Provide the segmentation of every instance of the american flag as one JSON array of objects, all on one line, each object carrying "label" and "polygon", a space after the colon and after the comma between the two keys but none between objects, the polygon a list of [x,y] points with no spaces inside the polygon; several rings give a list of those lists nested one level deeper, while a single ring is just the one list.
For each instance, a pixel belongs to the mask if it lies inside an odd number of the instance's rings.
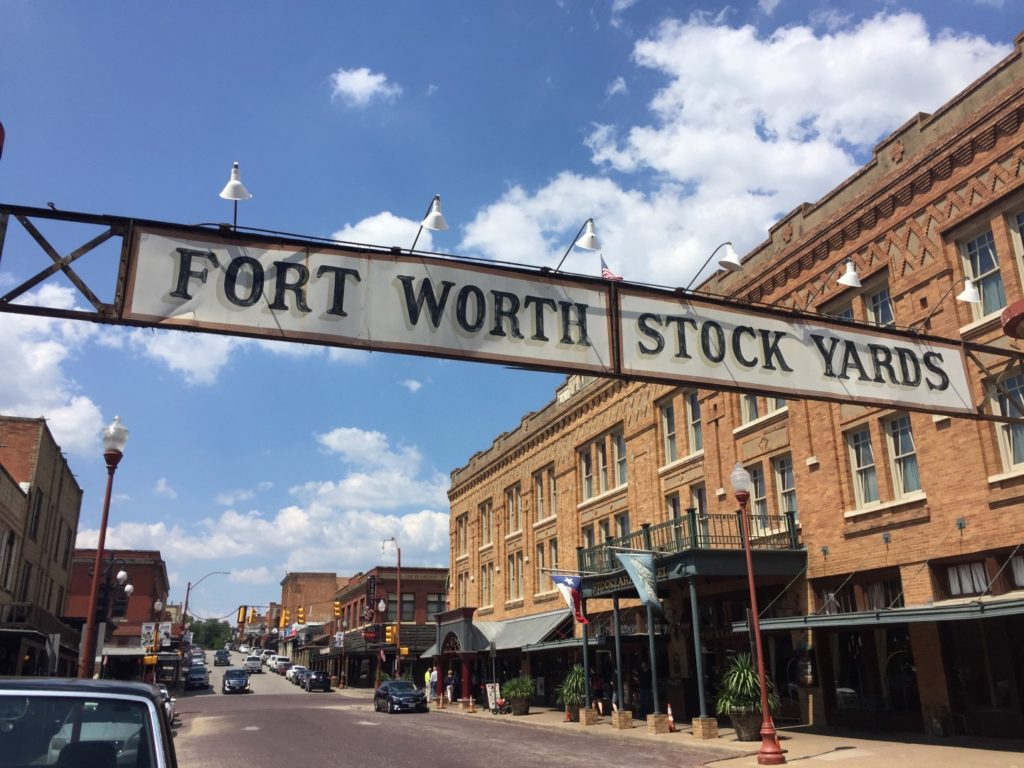
[{"label": "american flag", "polygon": [[583,624],[589,624],[588,620],[582,613],[580,586],[580,576],[558,575],[552,577],[552,580],[558,590],[565,600],[568,606],[572,611],[577,622]]},{"label": "american flag", "polygon": [[624,280],[622,276],[617,275],[609,268],[602,255],[600,258],[601,268],[601,277],[604,279],[618,281]]}]

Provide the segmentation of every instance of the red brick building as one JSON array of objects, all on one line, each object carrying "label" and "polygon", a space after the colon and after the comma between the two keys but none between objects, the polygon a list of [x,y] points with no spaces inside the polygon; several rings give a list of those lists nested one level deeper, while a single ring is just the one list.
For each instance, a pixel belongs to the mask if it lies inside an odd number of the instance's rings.
[{"label": "red brick building", "polygon": [[[629,673],[654,667],[658,697],[680,718],[701,715],[700,693],[711,703],[719,673],[730,652],[748,649],[746,572],[730,472],[738,462],[753,476],[750,516],[767,667],[784,701],[777,719],[940,733],[1019,736],[1024,732],[1024,538],[1024,425],[922,413],[851,402],[833,404],[703,388],[570,377],[554,399],[451,474],[452,612],[442,623],[440,652],[486,671],[488,639],[513,671],[524,670],[542,682],[542,700],[582,652],[581,636],[551,581],[551,572],[583,573],[593,668],[615,685],[613,636],[620,636],[628,707],[651,711]],[[818,313],[837,322],[894,327],[1001,348],[1011,356],[978,353],[971,358],[971,398],[981,416],[1024,416],[1024,374],[1020,344],[1000,329],[1001,310],[1024,297],[1024,71],[1021,37],[1013,54],[932,115],[918,115],[878,145],[870,163],[818,202],[800,207],[771,227],[767,240],[743,258],[743,271],[718,274],[698,289],[738,301]],[[661,611],[652,617],[636,605],[634,588],[614,558],[615,547],[655,550]],[[859,274],[859,288],[835,280],[849,261]],[[981,295],[977,304],[957,300],[968,279]]]}]

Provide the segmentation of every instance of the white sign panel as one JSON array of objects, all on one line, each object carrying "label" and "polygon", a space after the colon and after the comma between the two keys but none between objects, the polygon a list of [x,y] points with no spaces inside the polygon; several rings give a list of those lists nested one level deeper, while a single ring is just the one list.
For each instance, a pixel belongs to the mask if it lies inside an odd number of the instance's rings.
[{"label": "white sign panel", "polygon": [[623,290],[620,302],[622,356],[621,373],[640,377],[690,382],[701,385],[776,392],[787,398],[813,397],[842,401],[895,405],[932,411],[974,413],[963,354],[958,347],[900,336],[799,319],[784,319],[775,314],[750,309],[741,311],[688,298],[669,299]]},{"label": "white sign panel", "polygon": [[607,291],[498,267],[428,257],[340,248],[317,250],[264,243],[252,246],[211,234],[208,240],[167,232],[137,230],[123,317],[129,319],[284,339],[514,363],[539,367],[611,373],[613,366]]}]

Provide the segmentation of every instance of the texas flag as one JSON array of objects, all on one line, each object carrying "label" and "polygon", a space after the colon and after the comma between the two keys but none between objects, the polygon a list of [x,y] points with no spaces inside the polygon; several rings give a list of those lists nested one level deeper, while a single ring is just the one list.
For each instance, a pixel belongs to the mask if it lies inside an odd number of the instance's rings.
[{"label": "texas flag", "polygon": [[588,619],[583,615],[581,605],[580,580],[580,576],[561,575],[553,576],[553,582],[563,597],[578,623],[585,624],[589,623]]}]

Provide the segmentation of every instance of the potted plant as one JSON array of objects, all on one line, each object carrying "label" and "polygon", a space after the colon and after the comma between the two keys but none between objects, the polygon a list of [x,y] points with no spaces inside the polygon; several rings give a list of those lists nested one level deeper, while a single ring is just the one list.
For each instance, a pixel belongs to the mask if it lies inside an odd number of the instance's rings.
[{"label": "potted plant", "polygon": [[559,705],[564,707],[569,711],[572,721],[579,721],[579,708],[584,705],[586,700],[586,691],[587,681],[582,664],[576,664],[568,672],[562,682],[556,689],[556,700]]},{"label": "potted plant", "polygon": [[505,682],[502,686],[502,695],[509,701],[513,715],[523,715],[528,714],[531,700],[535,694],[536,689],[534,680],[528,676],[520,675]]},{"label": "potted plant", "polygon": [[[756,741],[760,739],[760,726],[763,720],[761,709],[761,697],[757,669],[749,652],[735,653],[729,660],[719,685],[716,700],[716,714],[721,715],[728,715],[736,731],[737,739],[741,741]],[[779,707],[779,700],[771,680],[766,678],[769,709],[774,711]]]}]

